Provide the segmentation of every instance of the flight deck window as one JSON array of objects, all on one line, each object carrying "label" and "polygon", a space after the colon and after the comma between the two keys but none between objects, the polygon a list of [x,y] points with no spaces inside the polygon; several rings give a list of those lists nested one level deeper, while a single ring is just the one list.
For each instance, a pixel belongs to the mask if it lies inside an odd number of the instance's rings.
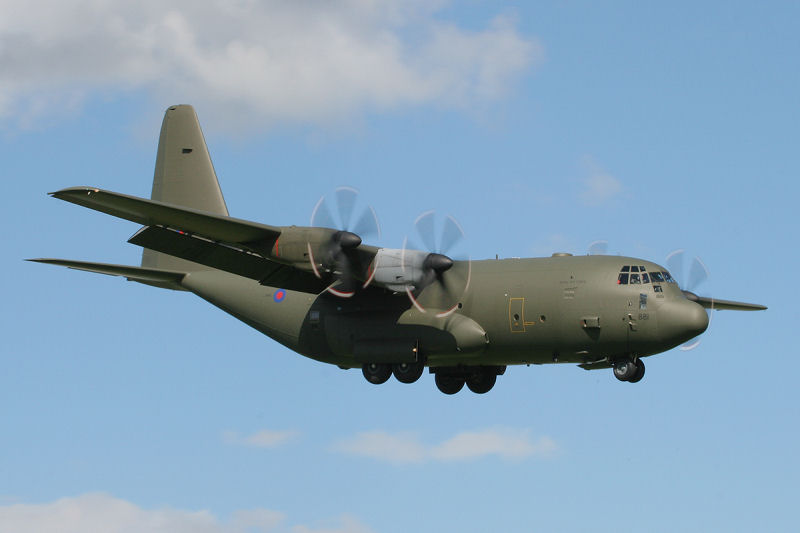
[{"label": "flight deck window", "polygon": [[631,272],[639,272],[639,267],[637,266],[631,266]]},{"label": "flight deck window", "polygon": [[654,283],[659,282],[664,282],[665,280],[661,272],[655,272],[650,273],[651,278]]},{"label": "flight deck window", "polygon": [[618,279],[618,284],[628,284],[629,273],[620,273]]},{"label": "flight deck window", "polygon": [[642,275],[641,273],[642,278],[642,282],[646,284],[650,283],[650,281],[649,277],[647,273],[643,273]]},{"label": "flight deck window", "polygon": [[641,266],[639,267],[641,272],[645,272],[646,271],[645,266]]},{"label": "flight deck window", "polygon": [[660,272],[662,273],[666,282],[671,283],[677,283],[668,272],[664,271]]},{"label": "flight deck window", "polygon": [[641,284],[640,274],[631,274],[630,277],[630,284]]},{"label": "flight deck window", "polygon": [[623,266],[621,270],[621,272],[629,272],[630,268],[629,266]]},{"label": "flight deck window", "polygon": [[663,293],[663,289],[662,286],[658,285],[653,285],[654,292],[657,293]]}]

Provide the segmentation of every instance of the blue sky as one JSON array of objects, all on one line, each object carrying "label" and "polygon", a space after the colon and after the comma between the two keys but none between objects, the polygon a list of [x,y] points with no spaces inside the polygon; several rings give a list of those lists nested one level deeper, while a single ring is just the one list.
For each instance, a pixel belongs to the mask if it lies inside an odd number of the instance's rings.
[{"label": "blue sky", "polygon": [[[789,281],[798,258],[797,237],[800,10],[795,3],[693,2],[654,6],[638,2],[550,2],[537,5],[506,2],[242,2],[188,9],[188,2],[143,2],[134,7],[85,1],[0,2],[0,159],[3,163],[3,347],[0,351],[0,531],[359,532],[458,531],[790,531],[796,524],[793,507],[800,475],[794,314]],[[89,185],[148,197],[162,112],[175,103],[191,103],[198,112],[231,215],[277,225],[307,223],[317,199],[342,185],[355,186],[381,217],[381,245],[399,247],[419,214],[431,208],[460,220],[473,258],[585,253],[592,241],[608,240],[610,251],[660,261],[677,248],[701,256],[712,277],[698,292],[769,305],[763,313],[717,313],[699,348],[686,352],[675,350],[649,358],[646,378],[636,386],[618,383],[608,371],[587,372],[570,365],[510,368],[488,395],[442,395],[427,374],[415,384],[372,386],[356,371],[347,372],[300,357],[190,294],[163,291],[113,278],[22,262],[29,257],[61,257],[137,265],[141,250],[125,243],[136,225],[48,198],[44,193],[68,186]]]}]

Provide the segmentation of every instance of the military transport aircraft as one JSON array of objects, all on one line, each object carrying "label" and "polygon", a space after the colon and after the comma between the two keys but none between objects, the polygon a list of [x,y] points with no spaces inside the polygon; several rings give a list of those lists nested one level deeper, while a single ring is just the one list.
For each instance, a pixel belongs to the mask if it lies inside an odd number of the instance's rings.
[{"label": "military transport aircraft", "polygon": [[[674,348],[706,331],[709,310],[764,310],[765,306],[703,297],[680,287],[667,269],[650,261],[622,256],[555,254],[548,258],[473,260],[453,260],[443,244],[439,250],[391,249],[365,245],[359,233],[327,224],[277,227],[230,217],[193,107],[179,104],[166,110],[159,141],[151,200],[90,187],[73,187],[50,193],[54,197],[143,225],[128,241],[144,248],[141,267],[58,259],[32,259],[39,262],[110,275],[166,289],[190,291],[299,354],[346,369],[360,368],[368,382],[381,385],[392,375],[403,384],[417,381],[427,366],[441,392],[453,395],[466,386],[475,393],[487,393],[510,364],[574,363],[585,369],[611,368],[617,380],[635,383],[645,375],[644,357]],[[459,239],[462,232],[453,218],[444,221],[442,241]],[[352,229],[374,226],[374,212],[367,211]],[[353,203],[346,190],[339,191],[341,204]],[[418,227],[432,222],[428,213],[417,220]],[[328,207],[318,205],[314,213],[324,213]]]}]

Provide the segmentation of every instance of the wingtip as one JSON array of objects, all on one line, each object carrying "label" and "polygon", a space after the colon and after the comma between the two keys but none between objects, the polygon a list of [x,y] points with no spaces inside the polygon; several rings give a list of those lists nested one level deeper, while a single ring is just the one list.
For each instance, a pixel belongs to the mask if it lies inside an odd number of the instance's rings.
[{"label": "wingtip", "polygon": [[102,190],[96,187],[86,186],[76,186],[74,187],[70,187],[47,193],[49,196],[54,197],[65,196],[74,193],[87,193],[87,194],[100,192]]}]

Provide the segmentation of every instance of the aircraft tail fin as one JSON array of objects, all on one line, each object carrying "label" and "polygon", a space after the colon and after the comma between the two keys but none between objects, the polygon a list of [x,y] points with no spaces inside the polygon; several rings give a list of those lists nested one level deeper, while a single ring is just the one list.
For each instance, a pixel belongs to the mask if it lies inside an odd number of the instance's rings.
[{"label": "aircraft tail fin", "polygon": [[[153,200],[204,211],[212,214],[228,216],[228,212],[197,116],[192,106],[186,105],[174,105],[166,110],[162,125],[159,141],[151,196]],[[209,267],[151,250],[145,249],[142,256],[142,267],[172,270],[186,272],[209,269]]]}]

